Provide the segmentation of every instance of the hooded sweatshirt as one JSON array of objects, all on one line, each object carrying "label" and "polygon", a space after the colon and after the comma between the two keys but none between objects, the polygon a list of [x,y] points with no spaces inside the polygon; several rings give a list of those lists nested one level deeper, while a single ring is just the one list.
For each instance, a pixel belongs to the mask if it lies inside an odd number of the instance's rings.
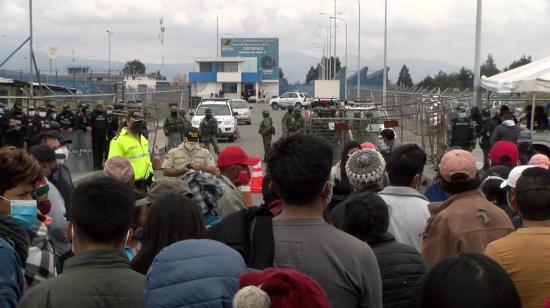
[{"label": "hooded sweatshirt", "polygon": [[514,122],[513,120],[506,120],[494,130],[491,136],[491,141],[490,139],[491,146],[499,141],[510,141],[517,145],[517,142],[520,130],[518,126]]}]

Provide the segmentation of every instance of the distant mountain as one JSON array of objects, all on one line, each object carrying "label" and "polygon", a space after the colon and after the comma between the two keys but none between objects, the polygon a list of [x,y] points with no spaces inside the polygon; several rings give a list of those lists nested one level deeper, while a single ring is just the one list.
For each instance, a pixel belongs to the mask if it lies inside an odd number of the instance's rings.
[{"label": "distant mountain", "polygon": [[[441,71],[448,72],[446,73],[457,71],[459,68],[445,62],[436,60],[428,60],[412,58],[388,58],[389,77],[392,82],[396,82],[400,68],[404,63],[408,67],[414,83],[421,81],[427,75],[434,75]],[[280,65],[289,83],[295,83],[297,80],[303,82],[309,68],[319,62],[319,57],[314,57],[298,51],[282,51],[280,54]],[[60,56],[52,62],[53,71],[57,67],[60,71],[64,71],[68,65],[86,65],[91,67],[92,71],[104,73],[108,71],[108,61],[91,59],[77,59],[74,63],[72,57],[66,56]],[[195,71],[195,63],[167,63],[163,66],[158,63],[145,63],[148,73],[156,72],[158,70],[170,80],[178,73],[186,73]],[[25,51],[21,50],[1,69],[11,69],[28,71],[29,64],[26,55]],[[369,66],[369,72],[381,70],[383,65],[383,56],[375,56],[368,59],[361,58],[361,66]],[[49,69],[49,60],[46,52],[34,51],[39,68],[43,73],[47,73]],[[356,55],[348,54],[349,68],[348,74],[351,75],[356,69]],[[111,69],[116,72],[122,69],[124,65],[124,62],[111,61]],[[1,53],[0,58],[1,59],[8,55]],[[342,57],[342,64],[344,64],[344,58]]]}]

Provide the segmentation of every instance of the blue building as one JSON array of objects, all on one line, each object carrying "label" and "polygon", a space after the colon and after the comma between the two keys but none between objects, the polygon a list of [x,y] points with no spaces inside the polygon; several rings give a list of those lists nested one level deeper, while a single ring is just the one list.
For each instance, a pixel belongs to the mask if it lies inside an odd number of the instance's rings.
[{"label": "blue building", "polygon": [[263,80],[261,70],[257,70],[257,63],[252,63],[255,58],[233,57],[211,57],[209,58],[199,58],[195,59],[196,67],[196,72],[189,72],[189,78],[191,85],[191,95],[203,97],[203,98],[216,96],[223,92],[223,96],[229,98],[247,98],[250,96],[259,96],[271,97],[271,95],[278,95],[279,87],[279,80]]},{"label": "blue building", "polygon": [[[363,67],[360,72],[360,87],[383,87],[383,69],[374,72],[368,75],[368,67]],[[347,80],[348,84],[348,89],[357,89],[357,73],[350,75]]]}]

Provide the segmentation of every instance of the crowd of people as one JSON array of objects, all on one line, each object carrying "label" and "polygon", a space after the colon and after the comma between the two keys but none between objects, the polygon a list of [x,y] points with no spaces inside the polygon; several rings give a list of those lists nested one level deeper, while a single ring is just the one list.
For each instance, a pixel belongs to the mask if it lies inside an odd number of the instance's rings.
[{"label": "crowd of people", "polygon": [[[275,307],[542,307],[550,296],[550,159],[539,153],[521,159],[518,141],[496,140],[487,151],[488,170],[478,170],[472,153],[455,146],[448,150],[437,165],[437,177],[426,192],[421,191],[427,159],[425,151],[416,144],[399,144],[392,130],[385,130],[382,136],[387,148],[382,155],[374,144],[351,141],[343,147],[341,157],[333,157],[332,147],[326,140],[296,132],[275,141],[265,156],[266,172],[262,185],[263,204],[247,206],[238,188],[251,182],[251,168],[263,158],[250,156],[236,144],[222,149],[216,159],[200,143],[200,129],[189,128],[180,136],[184,140],[168,152],[162,166],[164,177],[154,179],[146,139],[142,134],[143,116],[130,111],[122,129],[112,139],[103,171],[74,188],[69,173],[55,154],[63,135],[46,134],[27,149],[10,146],[0,148],[0,307],[221,307],[252,308]],[[259,133],[271,139],[271,121],[266,120]]]}]

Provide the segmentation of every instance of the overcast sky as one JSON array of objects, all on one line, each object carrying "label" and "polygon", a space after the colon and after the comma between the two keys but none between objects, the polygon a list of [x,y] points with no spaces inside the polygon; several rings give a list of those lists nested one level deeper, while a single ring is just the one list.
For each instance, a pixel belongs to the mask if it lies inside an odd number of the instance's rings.
[{"label": "overcast sky", "polygon": [[[34,23],[35,45],[46,49],[52,46],[58,47],[62,55],[71,56],[73,48],[77,57],[104,61],[108,57],[106,28],[114,32],[112,39],[112,61],[124,61],[135,58],[148,62],[160,63],[161,49],[158,37],[160,16],[164,16],[166,25],[165,40],[165,63],[190,62],[194,57],[215,55],[216,37],[216,16],[219,16],[219,32],[246,37],[279,37],[281,53],[296,50],[311,55],[321,55],[315,45],[327,31],[317,25],[328,25],[328,17],[320,16],[318,12],[334,12],[334,2],[330,0],[90,0],[34,0]],[[395,58],[412,58],[438,60],[457,66],[473,67],[476,0],[388,0],[388,56]],[[523,54],[531,55],[535,59],[550,55],[550,0],[483,0],[482,59],[489,52],[493,53],[498,66],[502,68]],[[0,55],[5,55],[28,36],[28,0],[0,0]],[[383,40],[384,0],[362,0],[361,21],[362,56],[366,58],[383,54]],[[348,23],[348,47],[350,54],[356,54],[358,9],[356,0],[337,0],[337,10]],[[338,55],[343,55],[345,34],[343,25],[337,35]]]}]

